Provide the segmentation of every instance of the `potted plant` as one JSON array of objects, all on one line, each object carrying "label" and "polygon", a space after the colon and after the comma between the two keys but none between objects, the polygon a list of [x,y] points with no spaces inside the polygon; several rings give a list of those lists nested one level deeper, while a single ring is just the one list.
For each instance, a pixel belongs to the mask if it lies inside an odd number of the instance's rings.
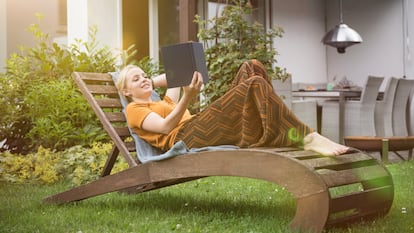
[{"label": "potted plant", "polygon": [[282,38],[283,30],[280,26],[268,30],[261,24],[257,22],[250,23],[248,19],[256,9],[246,0],[236,0],[226,5],[220,16],[207,20],[203,20],[197,15],[195,21],[199,26],[198,38],[204,43],[207,63],[209,72],[210,80],[205,86],[203,93],[206,99],[205,104],[208,104],[221,96],[226,92],[234,77],[241,63],[249,59],[257,59],[263,63],[272,79],[279,80],[286,80],[291,76],[285,69],[277,66],[275,56],[279,55],[273,45],[274,38]]}]

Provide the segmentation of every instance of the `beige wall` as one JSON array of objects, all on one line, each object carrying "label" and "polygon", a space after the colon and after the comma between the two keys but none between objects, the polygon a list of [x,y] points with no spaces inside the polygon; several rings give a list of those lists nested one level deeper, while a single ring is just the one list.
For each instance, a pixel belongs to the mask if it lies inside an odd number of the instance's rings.
[{"label": "beige wall", "polygon": [[0,0],[0,72],[4,72],[6,70],[4,69],[7,55],[7,43],[6,36],[7,38],[6,32],[7,28],[6,19],[6,0]]},{"label": "beige wall", "polygon": [[[356,0],[343,1],[343,18],[344,22],[357,31],[361,36],[363,40],[362,44],[352,46],[347,49],[345,54],[338,54],[333,48],[327,48],[327,57],[328,77],[335,77],[342,78],[345,76],[350,80],[362,87],[365,83],[368,75],[384,76],[386,78],[393,76],[398,77],[402,77],[404,73],[403,36],[402,1],[388,0],[366,0],[362,1]],[[338,1],[327,1],[327,27],[331,28],[339,22]],[[386,81],[384,82],[380,90],[384,90]]]},{"label": "beige wall", "polygon": [[272,22],[273,26],[281,26],[284,30],[283,37],[276,39],[274,44],[279,54],[276,58],[280,67],[285,67],[292,75],[292,82],[318,83],[325,82],[327,77],[326,72],[327,68],[326,63],[326,51],[325,46],[321,43],[321,39],[325,32],[325,18],[324,14],[325,8],[325,0],[292,0],[288,1],[282,0],[271,0],[272,10]]},{"label": "beige wall", "polygon": [[120,49],[122,44],[122,30],[121,28],[122,20],[120,16],[121,12],[122,1],[126,0],[104,0],[106,4],[103,4],[103,0],[88,0],[88,26],[97,26],[98,31],[96,37],[96,38],[101,46],[107,46],[111,48],[115,48]]},{"label": "beige wall", "polygon": [[[62,3],[66,4],[65,1],[59,0],[6,0],[7,20],[7,52],[8,54],[19,51],[18,47],[21,45],[26,46],[33,46],[35,42],[32,36],[27,30],[30,24],[37,23],[44,33],[48,33],[52,37],[59,36],[65,29],[61,24],[65,24],[66,17],[60,14],[67,14],[62,8]],[[44,18],[39,22],[35,14],[38,13],[43,14]]]}]

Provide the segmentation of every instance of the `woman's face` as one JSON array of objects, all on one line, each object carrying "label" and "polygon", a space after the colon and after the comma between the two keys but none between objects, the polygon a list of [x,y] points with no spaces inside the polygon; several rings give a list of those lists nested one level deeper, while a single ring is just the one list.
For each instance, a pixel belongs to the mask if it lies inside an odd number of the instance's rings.
[{"label": "woman's face", "polygon": [[150,97],[153,90],[152,85],[150,79],[148,79],[144,71],[137,67],[133,68],[127,72],[126,79],[126,88],[123,92],[125,96],[131,97],[134,101],[137,101],[142,100],[147,101]]}]

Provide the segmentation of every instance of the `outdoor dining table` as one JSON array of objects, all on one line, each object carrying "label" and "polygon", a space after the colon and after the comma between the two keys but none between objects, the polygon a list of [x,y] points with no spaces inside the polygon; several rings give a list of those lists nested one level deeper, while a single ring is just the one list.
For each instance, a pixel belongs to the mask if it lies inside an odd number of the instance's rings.
[{"label": "outdoor dining table", "polygon": [[[321,106],[319,101],[331,100],[335,100],[339,101],[339,117],[338,121],[339,125],[339,142],[342,143],[344,142],[344,116],[345,114],[344,109],[345,101],[349,99],[355,99],[360,98],[362,90],[351,89],[347,88],[347,89],[322,90],[300,90],[292,92],[292,97],[298,99],[314,99],[318,101],[318,106]],[[321,122],[320,115],[318,113],[318,122]]]}]

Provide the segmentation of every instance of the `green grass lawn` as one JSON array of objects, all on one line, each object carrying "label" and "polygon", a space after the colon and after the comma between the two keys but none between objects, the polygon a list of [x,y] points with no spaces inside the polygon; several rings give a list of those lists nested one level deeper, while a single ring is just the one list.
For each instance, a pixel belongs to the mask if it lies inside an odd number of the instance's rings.
[{"label": "green grass lawn", "polygon": [[[64,232],[72,233],[138,232],[289,232],[288,224],[293,216],[295,209],[294,200],[288,192],[279,187],[267,182],[250,179],[233,177],[210,177],[163,189],[135,195],[126,195],[118,193],[107,194],[75,203],[61,205],[43,204],[42,199],[47,196],[66,190],[69,186],[65,184],[49,186],[0,183],[0,232],[37,232],[42,233],[51,232],[55,233]],[[393,176],[395,187],[395,196],[393,205],[389,213],[385,217],[369,222],[354,224],[347,228],[332,229],[328,232],[354,232],[397,233],[414,232],[414,161],[392,164],[387,166]]]}]

